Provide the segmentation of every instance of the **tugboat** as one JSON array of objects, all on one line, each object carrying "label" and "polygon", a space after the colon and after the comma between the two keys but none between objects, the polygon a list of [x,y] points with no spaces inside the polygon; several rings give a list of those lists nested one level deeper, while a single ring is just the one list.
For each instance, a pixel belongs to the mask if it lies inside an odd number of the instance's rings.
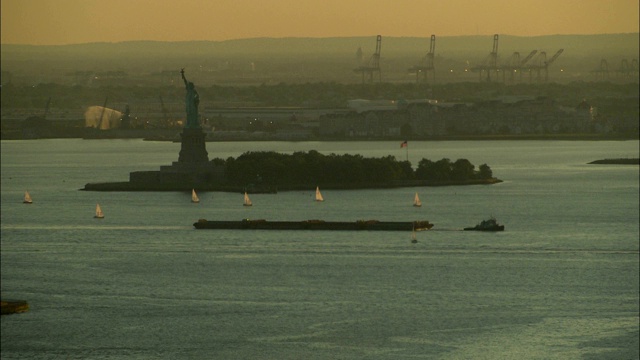
[{"label": "tugboat", "polygon": [[490,219],[486,220],[484,220],[478,224],[474,227],[467,227],[463,229],[466,231],[504,231],[504,225],[500,225],[498,224],[496,219],[492,217]]}]

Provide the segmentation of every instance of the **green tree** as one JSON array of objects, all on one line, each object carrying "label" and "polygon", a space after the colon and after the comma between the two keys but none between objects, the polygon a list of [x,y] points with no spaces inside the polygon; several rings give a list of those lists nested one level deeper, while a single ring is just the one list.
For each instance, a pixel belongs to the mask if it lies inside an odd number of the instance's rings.
[{"label": "green tree", "polygon": [[491,179],[493,176],[491,168],[485,163],[485,164],[480,165],[479,170],[478,177],[481,179]]},{"label": "green tree", "polygon": [[423,158],[419,163],[415,173],[416,178],[422,180],[433,180],[432,175],[434,171],[434,162],[428,159],[424,158]]},{"label": "green tree", "polygon": [[474,165],[470,163],[467,159],[458,159],[452,164],[451,169],[451,179],[461,181],[470,179],[474,178]]},{"label": "green tree", "polygon": [[439,160],[434,163],[434,180],[439,181],[448,181],[451,177],[451,166],[452,166],[451,162],[448,158],[444,158]]}]

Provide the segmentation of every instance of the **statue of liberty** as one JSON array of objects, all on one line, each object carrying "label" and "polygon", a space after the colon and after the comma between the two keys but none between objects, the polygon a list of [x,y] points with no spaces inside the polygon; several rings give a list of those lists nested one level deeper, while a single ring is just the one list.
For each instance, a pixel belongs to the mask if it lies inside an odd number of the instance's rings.
[{"label": "statue of liberty", "polygon": [[198,113],[199,97],[194,85],[193,82],[188,82],[184,74],[184,67],[181,71],[182,78],[185,84],[186,90],[185,103],[186,107],[187,119],[186,123],[185,128],[200,128],[199,117]]}]

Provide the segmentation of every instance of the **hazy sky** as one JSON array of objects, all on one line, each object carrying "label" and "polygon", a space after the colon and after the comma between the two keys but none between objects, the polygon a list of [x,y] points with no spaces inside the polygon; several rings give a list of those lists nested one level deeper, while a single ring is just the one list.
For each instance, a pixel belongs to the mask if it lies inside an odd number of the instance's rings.
[{"label": "hazy sky", "polygon": [[117,42],[133,40],[180,41],[197,40],[223,40],[262,37],[337,37],[382,35],[427,37],[433,34],[440,36],[499,34],[525,36],[560,34],[634,33],[639,31],[639,0],[634,0],[1,0],[1,44],[69,44],[93,42]]}]

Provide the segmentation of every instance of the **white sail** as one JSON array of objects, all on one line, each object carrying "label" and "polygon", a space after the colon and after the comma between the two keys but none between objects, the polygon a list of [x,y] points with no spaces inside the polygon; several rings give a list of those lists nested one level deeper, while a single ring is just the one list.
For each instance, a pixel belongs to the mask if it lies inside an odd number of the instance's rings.
[{"label": "white sail", "polygon": [[317,187],[316,190],[315,197],[315,201],[324,201],[323,197],[319,189],[319,187]]},{"label": "white sail", "polygon": [[194,189],[192,189],[191,201],[194,203],[199,203],[200,200],[199,199]]},{"label": "white sail", "polygon": [[252,206],[252,202],[249,197],[247,193],[245,191],[244,197],[244,201],[243,205],[246,206]]},{"label": "white sail", "polygon": [[25,191],[23,203],[27,204],[31,204],[32,203],[32,199],[28,191]]},{"label": "white sail", "polygon": [[96,207],[95,214],[94,218],[104,218],[104,213],[103,213],[99,204],[97,204]]},{"label": "white sail", "polygon": [[417,207],[421,207],[422,205],[422,204],[420,200],[417,191],[415,194],[413,206]]}]

